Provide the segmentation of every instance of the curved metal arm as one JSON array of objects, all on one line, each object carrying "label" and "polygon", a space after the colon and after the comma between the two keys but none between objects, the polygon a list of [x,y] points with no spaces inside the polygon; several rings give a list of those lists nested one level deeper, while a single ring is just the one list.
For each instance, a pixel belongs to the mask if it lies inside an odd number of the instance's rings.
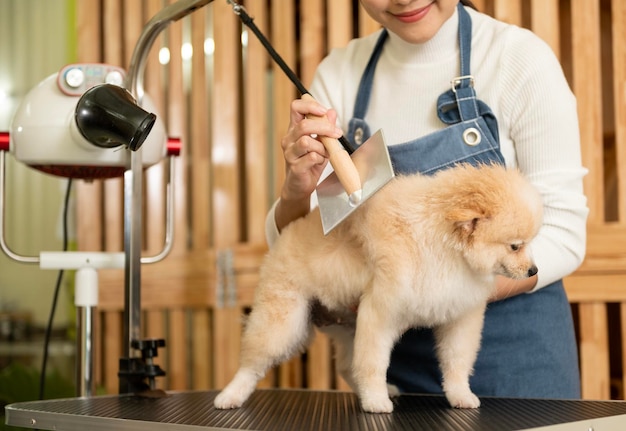
[{"label": "curved metal arm", "polygon": [[7,151],[0,150],[0,247],[5,254],[10,258],[15,261],[23,263],[40,263],[40,258],[36,256],[22,256],[12,251],[6,243],[4,233],[5,200],[5,165],[6,161],[5,152]]},{"label": "curved metal arm", "polygon": [[[169,253],[173,246],[174,216],[174,193],[171,178],[173,178],[175,166],[174,155],[170,155],[169,160],[168,181],[166,185],[166,226],[164,243],[162,249],[158,254],[151,256],[141,256],[141,264],[151,264],[156,263],[164,259]],[[6,151],[0,149],[0,250],[8,257],[12,260],[20,263],[33,264],[39,264],[42,262],[41,255],[37,256],[30,256],[22,255],[12,250],[6,241],[5,234],[6,183]]]},{"label": "curved metal arm", "polygon": [[165,221],[166,227],[164,244],[162,250],[157,254],[153,256],[141,256],[141,264],[149,264],[156,263],[164,259],[170,252],[173,246],[174,216],[174,190],[171,179],[174,175],[175,163],[174,156],[169,156],[169,172],[168,181],[166,185],[166,219]]}]

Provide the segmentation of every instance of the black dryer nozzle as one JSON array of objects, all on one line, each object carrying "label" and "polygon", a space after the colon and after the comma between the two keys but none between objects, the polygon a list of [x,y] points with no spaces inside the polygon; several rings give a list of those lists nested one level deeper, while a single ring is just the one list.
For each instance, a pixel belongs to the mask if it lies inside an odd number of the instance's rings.
[{"label": "black dryer nozzle", "polygon": [[140,148],[151,130],[156,120],[156,115],[148,112],[141,108],[129,92],[124,88],[111,84],[101,84],[91,88],[82,95],[77,104],[74,116],[78,129],[84,138],[97,147],[106,148],[114,148],[122,145],[134,151]]}]

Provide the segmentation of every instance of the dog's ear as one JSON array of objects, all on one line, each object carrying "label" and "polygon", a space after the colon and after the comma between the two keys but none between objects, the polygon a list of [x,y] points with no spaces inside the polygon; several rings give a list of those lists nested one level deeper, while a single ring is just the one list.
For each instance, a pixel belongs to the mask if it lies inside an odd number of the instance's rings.
[{"label": "dog's ear", "polygon": [[465,236],[467,236],[473,233],[480,219],[488,218],[488,214],[478,205],[470,205],[465,207],[459,206],[455,207],[448,212],[446,219],[453,223],[456,230],[460,232]]},{"label": "dog's ear", "polygon": [[461,231],[464,236],[468,236],[471,235],[474,231],[479,220],[479,218],[474,218],[470,220],[460,221],[455,223],[455,226],[456,230]]}]

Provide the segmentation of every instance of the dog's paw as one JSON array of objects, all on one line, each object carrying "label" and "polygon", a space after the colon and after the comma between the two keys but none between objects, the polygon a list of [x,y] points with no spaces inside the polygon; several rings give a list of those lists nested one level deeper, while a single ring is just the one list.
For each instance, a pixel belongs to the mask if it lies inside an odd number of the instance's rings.
[{"label": "dog's paw", "polygon": [[478,397],[470,391],[461,391],[453,393],[450,392],[446,393],[446,397],[451,406],[455,408],[464,409],[471,409],[480,407],[480,401]]},{"label": "dog's paw", "polygon": [[361,405],[363,410],[370,413],[391,413],[393,410],[393,403],[387,396],[373,397],[369,397],[361,398]]},{"label": "dog's paw", "polygon": [[241,407],[247,398],[247,397],[240,393],[238,394],[228,390],[224,390],[218,394],[214,400],[214,406],[218,409],[232,409]]},{"label": "dog's paw", "polygon": [[219,409],[228,409],[239,408],[250,396],[253,393],[256,386],[257,380],[254,373],[246,369],[240,369],[236,374],[232,381],[218,394],[214,400],[214,406]]}]

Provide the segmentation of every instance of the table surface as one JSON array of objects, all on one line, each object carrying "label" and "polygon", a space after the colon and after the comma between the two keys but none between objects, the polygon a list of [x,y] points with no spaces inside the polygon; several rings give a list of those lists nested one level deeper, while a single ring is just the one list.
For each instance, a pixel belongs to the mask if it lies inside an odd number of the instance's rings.
[{"label": "table surface", "polygon": [[[16,403],[6,406],[6,421],[8,425],[45,430],[71,431],[76,430],[127,430],[131,431],[156,430],[182,431],[203,430],[282,430],[315,431],[366,430],[370,431],[425,430],[460,431],[471,430],[492,431],[523,430],[561,425],[553,429],[601,430],[626,429],[626,401],[595,401],[481,398],[482,406],[478,409],[463,410],[450,408],[443,396],[405,394],[394,399],[394,412],[390,414],[369,414],[362,411],[354,394],[348,392],[267,389],[256,391],[242,408],[224,411],[213,408],[213,400],[219,391],[168,392],[162,397],[145,397],[129,395],[102,396]],[[562,424],[574,423],[576,427],[563,428]],[[607,417],[611,422],[611,427],[602,425]]]}]

